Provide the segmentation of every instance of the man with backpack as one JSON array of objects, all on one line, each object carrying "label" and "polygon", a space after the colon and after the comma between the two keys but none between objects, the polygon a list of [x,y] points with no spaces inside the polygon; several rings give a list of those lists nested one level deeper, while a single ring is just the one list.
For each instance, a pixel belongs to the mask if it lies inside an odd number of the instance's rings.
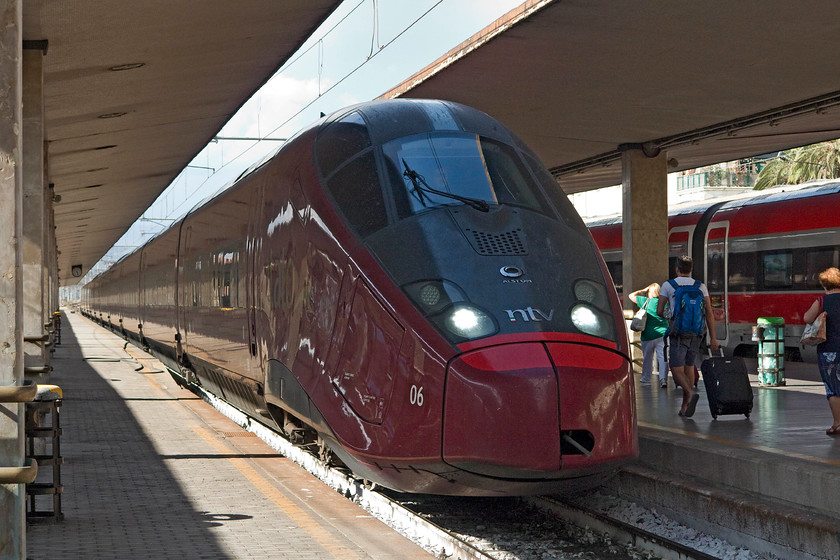
[{"label": "man with backpack", "polygon": [[[662,285],[656,313],[663,317],[670,317],[668,338],[670,367],[674,380],[683,390],[683,400],[679,415],[687,417],[693,416],[699,397],[693,385],[693,367],[707,326],[710,338],[709,347],[716,352],[719,348],[708,290],[703,283],[692,278],[693,259],[685,254],[676,259],[676,277],[669,280]],[[670,315],[665,311],[666,305],[670,307]]]}]

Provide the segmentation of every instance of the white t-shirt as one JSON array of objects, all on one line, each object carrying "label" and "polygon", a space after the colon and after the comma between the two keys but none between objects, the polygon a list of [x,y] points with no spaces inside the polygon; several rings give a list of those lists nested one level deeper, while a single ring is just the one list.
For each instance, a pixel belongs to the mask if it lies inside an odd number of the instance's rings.
[{"label": "white t-shirt", "polygon": [[[666,318],[670,318],[672,314],[671,309],[673,310],[675,289],[670,282],[667,281],[661,285],[660,296],[668,299],[668,304],[664,316]],[[679,276],[675,278],[677,285],[693,285],[695,282],[695,278]],[[708,290],[705,284],[701,282],[699,287],[701,292],[704,297],[709,297]]]}]

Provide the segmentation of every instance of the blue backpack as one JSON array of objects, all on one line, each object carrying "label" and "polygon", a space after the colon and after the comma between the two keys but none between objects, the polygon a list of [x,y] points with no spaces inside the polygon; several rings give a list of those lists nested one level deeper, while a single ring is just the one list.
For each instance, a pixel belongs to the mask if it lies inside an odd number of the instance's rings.
[{"label": "blue backpack", "polygon": [[675,279],[668,280],[674,289],[674,305],[668,334],[681,335],[692,335],[703,336],[705,323],[705,302],[703,294],[700,289],[701,283],[698,279],[693,284],[685,285],[678,284]]}]

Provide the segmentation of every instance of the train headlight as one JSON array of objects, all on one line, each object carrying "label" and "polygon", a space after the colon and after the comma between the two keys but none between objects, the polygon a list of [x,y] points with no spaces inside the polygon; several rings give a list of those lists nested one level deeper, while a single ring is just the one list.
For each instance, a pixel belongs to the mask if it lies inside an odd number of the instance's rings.
[{"label": "train headlight", "polygon": [[488,336],[498,332],[497,323],[490,314],[469,302],[464,292],[455,283],[442,279],[418,281],[404,286],[403,290],[426,317],[451,341],[456,343]]},{"label": "train headlight", "polygon": [[442,295],[441,291],[435,284],[426,284],[420,289],[419,294],[420,300],[423,305],[429,307],[434,307],[440,302]]},{"label": "train headlight", "polygon": [[571,311],[571,319],[576,328],[585,333],[602,338],[608,338],[612,331],[609,317],[585,304],[576,304]]},{"label": "train headlight", "polygon": [[446,280],[426,280],[418,282],[414,282],[403,287],[404,290],[425,315],[433,315],[438,313],[448,306],[454,303],[464,301],[467,299],[460,288],[453,283]]},{"label": "train headlight", "polygon": [[579,301],[587,303],[604,310],[609,309],[607,294],[605,287],[601,284],[587,279],[577,280],[574,286],[574,290],[575,298]]},{"label": "train headlight", "polygon": [[497,331],[496,323],[490,315],[477,307],[466,303],[459,303],[454,305],[444,313],[438,320],[447,331],[456,337],[462,339],[474,339],[489,336]]}]

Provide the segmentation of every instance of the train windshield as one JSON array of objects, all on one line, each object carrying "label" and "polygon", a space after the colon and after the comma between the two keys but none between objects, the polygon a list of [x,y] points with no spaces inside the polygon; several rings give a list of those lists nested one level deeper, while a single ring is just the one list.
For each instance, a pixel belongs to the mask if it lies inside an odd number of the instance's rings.
[{"label": "train windshield", "polygon": [[393,194],[400,219],[440,206],[456,204],[469,204],[481,210],[489,205],[512,204],[545,213],[545,208],[538,194],[538,188],[515,149],[508,145],[467,133],[433,133],[400,138],[383,145]]}]

